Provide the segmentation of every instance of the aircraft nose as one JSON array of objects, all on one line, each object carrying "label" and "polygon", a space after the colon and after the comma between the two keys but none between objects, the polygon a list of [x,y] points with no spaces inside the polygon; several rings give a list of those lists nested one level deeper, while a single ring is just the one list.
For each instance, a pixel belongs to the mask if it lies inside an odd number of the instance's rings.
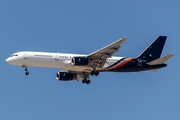
[{"label": "aircraft nose", "polygon": [[9,57],[8,59],[7,57],[6,62],[10,64],[11,63],[11,59]]}]

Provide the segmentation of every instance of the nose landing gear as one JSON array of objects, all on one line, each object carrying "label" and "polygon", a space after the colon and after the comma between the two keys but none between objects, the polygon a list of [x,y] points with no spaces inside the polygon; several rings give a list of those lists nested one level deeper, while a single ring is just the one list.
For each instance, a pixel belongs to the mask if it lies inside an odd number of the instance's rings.
[{"label": "nose landing gear", "polygon": [[29,73],[26,65],[22,65],[23,68],[24,66],[26,73],[25,71],[25,75],[29,75]]}]

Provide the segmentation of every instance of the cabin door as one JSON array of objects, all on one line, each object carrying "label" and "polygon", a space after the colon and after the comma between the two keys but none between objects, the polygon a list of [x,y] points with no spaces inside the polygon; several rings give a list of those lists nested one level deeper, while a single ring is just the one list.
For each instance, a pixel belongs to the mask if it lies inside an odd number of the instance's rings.
[{"label": "cabin door", "polygon": [[59,56],[60,55],[56,54],[55,61],[59,61]]},{"label": "cabin door", "polygon": [[142,66],[142,60],[140,59],[138,59],[138,66]]},{"label": "cabin door", "polygon": [[24,55],[24,59],[28,59],[26,52]]}]

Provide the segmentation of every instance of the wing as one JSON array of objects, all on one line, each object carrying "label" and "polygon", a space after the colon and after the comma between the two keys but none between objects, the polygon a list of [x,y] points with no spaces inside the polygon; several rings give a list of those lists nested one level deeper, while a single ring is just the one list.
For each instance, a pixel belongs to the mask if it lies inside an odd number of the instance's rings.
[{"label": "wing", "polygon": [[121,39],[116,41],[113,43],[103,48],[88,55],[87,57],[92,61],[94,67],[95,66],[101,68],[103,67],[106,62],[106,59],[110,57],[120,49],[120,45],[129,38],[127,37],[125,37]]}]

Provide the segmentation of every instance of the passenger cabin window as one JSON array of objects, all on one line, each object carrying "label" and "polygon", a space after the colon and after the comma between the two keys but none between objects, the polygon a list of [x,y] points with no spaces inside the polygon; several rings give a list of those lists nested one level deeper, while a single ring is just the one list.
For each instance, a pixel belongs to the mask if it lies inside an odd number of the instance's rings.
[{"label": "passenger cabin window", "polygon": [[34,56],[39,57],[52,57],[52,55],[39,55],[35,54]]},{"label": "passenger cabin window", "polygon": [[68,58],[68,56],[59,56],[59,58]]}]

